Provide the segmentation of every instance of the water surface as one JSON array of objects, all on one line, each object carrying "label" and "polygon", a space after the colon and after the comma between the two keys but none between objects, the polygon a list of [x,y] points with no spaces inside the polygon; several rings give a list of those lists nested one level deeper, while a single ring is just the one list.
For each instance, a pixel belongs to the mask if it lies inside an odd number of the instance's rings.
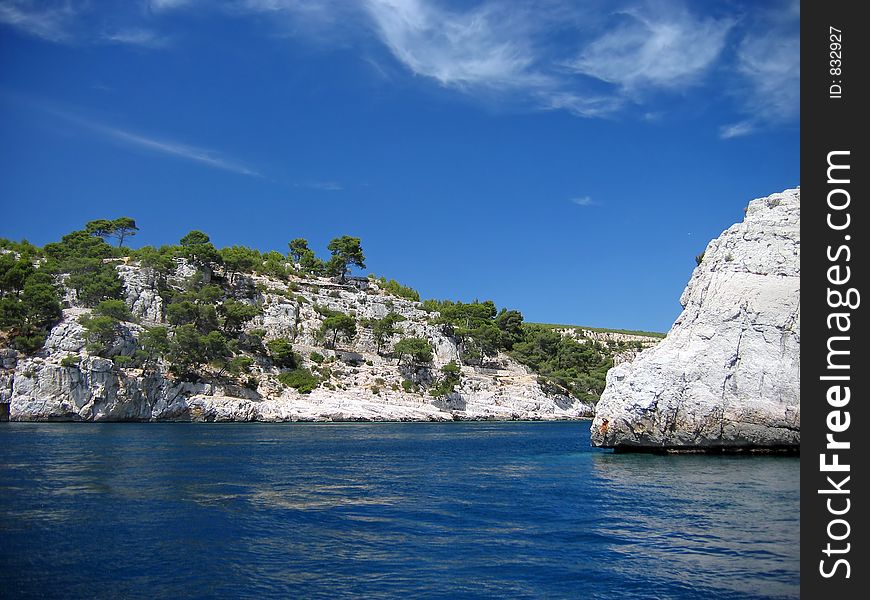
[{"label": "water surface", "polygon": [[589,448],[588,423],[343,424],[2,424],[0,478],[0,596],[93,598],[264,597],[313,598],[360,597],[666,599],[798,598],[799,594],[799,459],[779,457],[619,455]]}]

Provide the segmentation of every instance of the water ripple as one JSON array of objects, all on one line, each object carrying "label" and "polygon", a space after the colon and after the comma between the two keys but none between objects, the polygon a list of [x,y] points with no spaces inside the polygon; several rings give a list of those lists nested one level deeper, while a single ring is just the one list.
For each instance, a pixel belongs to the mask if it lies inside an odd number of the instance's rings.
[{"label": "water ripple", "polygon": [[0,568],[4,574],[4,594],[22,597],[125,598],[227,597],[540,598],[784,599],[799,598],[799,458],[617,455],[589,448],[587,423],[327,424],[8,424],[0,427],[4,459],[0,469]]}]

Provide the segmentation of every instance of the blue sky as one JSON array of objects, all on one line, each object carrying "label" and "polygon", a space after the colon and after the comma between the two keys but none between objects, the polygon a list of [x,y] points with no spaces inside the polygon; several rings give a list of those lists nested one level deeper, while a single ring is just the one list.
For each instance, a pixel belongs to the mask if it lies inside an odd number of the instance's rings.
[{"label": "blue sky", "polygon": [[237,0],[65,1],[0,0],[0,236],[43,244],[93,219],[132,215],[142,229],[132,245],[174,243],[191,228],[206,231],[217,245],[243,244],[286,252],[288,240],[305,236],[323,256],[329,239],[346,234],[362,237],[369,270],[416,287],[425,298],[489,299],[523,312],[528,320],[666,331],[680,311],[679,296],[707,242],[740,218],[748,200],[799,185],[799,10],[797,2],[556,1],[461,2],[410,0]]}]

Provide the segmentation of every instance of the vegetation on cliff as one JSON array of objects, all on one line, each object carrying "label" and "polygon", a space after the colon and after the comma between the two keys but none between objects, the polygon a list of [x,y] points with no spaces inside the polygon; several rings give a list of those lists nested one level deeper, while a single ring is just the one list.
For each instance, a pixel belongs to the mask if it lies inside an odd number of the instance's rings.
[{"label": "vegetation on cliff", "polygon": [[[330,258],[321,260],[302,237],[289,242],[287,255],[238,246],[216,249],[206,233],[193,229],[175,245],[132,249],[123,246],[139,229],[131,217],[95,220],[41,249],[27,242],[0,241],[0,341],[29,355],[40,350],[50,329],[62,318],[64,305],[89,308],[77,318],[85,333],[88,353],[113,359],[117,367],[156,369],[162,365],[181,378],[229,378],[254,389],[258,383],[251,366],[264,363],[279,369],[277,381],[306,393],[330,378],[323,355],[311,352],[311,371],[288,339],[272,339],[264,344],[264,329],[251,329],[248,322],[263,314],[263,284],[245,285],[245,279],[257,274],[287,284],[283,294],[291,298],[301,281],[320,286],[321,277],[331,277],[337,290],[347,287],[351,267],[366,268],[360,239],[344,235],[329,242]],[[429,314],[428,322],[457,344],[460,362],[452,361],[438,370],[432,369],[434,350],[428,339],[403,333],[404,316],[392,311],[380,318],[361,318],[323,306],[313,306],[321,318],[319,345],[335,351],[364,332],[374,341],[378,355],[394,358],[407,375],[407,388],[417,391],[424,380],[432,396],[449,396],[462,381],[460,363],[483,369],[500,354],[506,354],[539,374],[539,383],[552,391],[595,402],[603,390],[606,371],[613,365],[613,354],[626,348],[622,342],[611,344],[561,334],[550,326],[525,323],[521,312],[498,307],[491,301],[456,302],[447,300],[421,300],[418,292],[393,280],[368,275],[379,291],[414,303]],[[147,266],[154,274],[163,305],[158,323],[139,323],[130,310],[118,269],[123,265]],[[176,272],[181,264],[189,265],[185,277],[180,280]]]}]

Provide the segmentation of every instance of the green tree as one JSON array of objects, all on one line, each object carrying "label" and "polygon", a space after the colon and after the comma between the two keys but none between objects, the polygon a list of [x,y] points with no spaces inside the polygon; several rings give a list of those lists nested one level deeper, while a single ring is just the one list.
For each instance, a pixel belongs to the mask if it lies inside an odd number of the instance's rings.
[{"label": "green tree", "polygon": [[354,265],[365,270],[365,259],[359,238],[351,237],[347,235],[331,240],[328,246],[328,250],[333,254],[330,263],[332,270],[341,272],[335,274],[339,275],[344,282],[348,271],[348,265]]},{"label": "green tree", "polygon": [[233,351],[229,342],[221,332],[215,330],[208,333],[200,338],[204,356],[204,361],[209,363],[219,370],[218,376],[224,373],[233,355]]},{"label": "green tree", "polygon": [[106,356],[117,340],[121,332],[120,323],[116,318],[110,316],[94,315],[84,315],[79,318],[79,323],[83,326],[86,331],[87,349],[90,352],[99,356]]},{"label": "green tree", "polygon": [[390,312],[380,319],[375,320],[371,323],[372,333],[376,346],[376,351],[379,355],[385,343],[394,335],[401,331],[396,325],[400,322],[406,319],[395,312]]},{"label": "green tree", "polygon": [[11,297],[4,297],[0,299],[0,328],[21,328],[26,323],[24,306],[19,299]]},{"label": "green tree", "polygon": [[161,275],[166,275],[175,269],[175,258],[178,252],[178,248],[174,246],[167,246],[163,245],[159,249],[152,246],[144,246],[136,250],[130,251],[132,257],[139,262],[141,266],[151,268]]},{"label": "green tree", "polygon": [[262,260],[260,253],[257,250],[241,246],[232,246],[219,250],[228,280],[232,281],[234,273],[248,273],[252,272],[255,266],[261,264]]},{"label": "green tree", "polygon": [[40,282],[38,278],[31,276],[25,284],[21,296],[21,301],[25,318],[28,324],[36,328],[46,328],[61,318],[62,310],[57,289],[51,284]]},{"label": "green tree", "polygon": [[86,223],[85,230],[88,234],[105,239],[111,235],[113,227],[111,220],[103,219],[90,221]]},{"label": "green tree", "polygon": [[115,269],[111,266],[92,259],[90,266],[85,266],[80,270],[71,274],[66,281],[66,285],[75,290],[78,302],[87,307],[95,306],[104,300],[119,299],[123,293],[123,285]]},{"label": "green tree", "polygon": [[512,349],[514,345],[519,342],[524,338],[523,323],[523,315],[519,311],[502,309],[495,318],[495,324],[501,332],[501,346],[508,350]]},{"label": "green tree", "polygon": [[353,317],[349,315],[338,313],[325,318],[320,330],[320,334],[325,338],[329,338],[331,335],[330,347],[335,348],[338,337],[341,336],[348,340],[353,339],[356,335],[356,323]]},{"label": "green tree", "polygon": [[417,367],[431,362],[434,356],[434,352],[432,347],[428,340],[418,337],[408,337],[397,342],[394,348],[394,354],[396,354],[400,363],[406,358],[412,366]]},{"label": "green tree", "polygon": [[111,237],[118,240],[118,247],[122,246],[125,239],[134,235],[138,230],[134,219],[127,217],[122,217],[112,220],[101,219],[88,222],[86,225],[85,231],[90,234],[104,239]]},{"label": "green tree", "polygon": [[269,351],[270,356],[274,364],[279,367],[294,369],[299,366],[299,358],[298,354],[294,352],[293,348],[289,340],[281,338],[268,341],[266,345]]},{"label": "green tree", "polygon": [[300,267],[303,272],[308,273],[312,275],[319,276],[326,274],[328,269],[326,264],[314,254],[315,253],[310,251],[301,258]]},{"label": "green tree", "polygon": [[223,316],[225,330],[231,332],[236,332],[249,320],[262,313],[262,309],[255,305],[248,304],[232,299],[226,299],[218,308],[219,313]]},{"label": "green tree", "polygon": [[116,219],[112,222],[113,230],[113,235],[118,241],[118,247],[123,246],[124,240],[128,237],[134,236],[139,229],[136,225],[135,220],[129,217],[121,217]]},{"label": "green tree", "polygon": [[197,230],[193,230],[180,239],[182,255],[186,258],[193,264],[199,267],[211,270],[216,265],[221,263],[221,255],[211,242],[209,236],[202,232]]},{"label": "green tree", "polygon": [[157,327],[144,328],[138,338],[138,348],[136,354],[146,368],[155,368],[159,359],[166,356],[170,352],[171,346],[167,328],[162,326],[155,326]]},{"label": "green tree", "polygon": [[286,281],[288,274],[286,257],[278,252],[272,251],[262,255],[262,264],[260,268],[260,272],[265,275]]},{"label": "green tree", "polygon": [[10,294],[17,294],[23,289],[25,282],[35,271],[34,265],[28,259],[17,258],[11,253],[0,254],[0,296]]},{"label": "green tree", "polygon": [[170,344],[169,359],[179,373],[184,373],[189,371],[193,368],[206,362],[206,354],[203,342],[200,334],[194,325],[187,323],[176,328]]},{"label": "green tree", "polygon": [[166,317],[168,322],[172,325],[177,326],[194,323],[196,322],[199,316],[199,307],[193,302],[187,300],[183,300],[178,302],[173,302],[166,307]]},{"label": "green tree", "polygon": [[106,316],[111,317],[119,321],[133,321],[133,316],[129,309],[124,301],[111,299],[112,300],[104,300],[98,303],[94,309],[93,313],[100,316]]},{"label": "green tree", "polygon": [[436,386],[429,391],[432,396],[445,396],[455,392],[455,387],[461,383],[461,369],[455,361],[450,361],[441,368],[441,377]]},{"label": "green tree", "polygon": [[226,369],[228,373],[229,373],[235,377],[238,377],[243,374],[249,374],[254,361],[251,357],[245,356],[236,356],[228,361]]},{"label": "green tree", "polygon": [[313,254],[309,247],[306,239],[302,238],[297,238],[290,241],[288,245],[289,247],[289,254],[293,261],[301,264],[304,257],[309,254]]}]

